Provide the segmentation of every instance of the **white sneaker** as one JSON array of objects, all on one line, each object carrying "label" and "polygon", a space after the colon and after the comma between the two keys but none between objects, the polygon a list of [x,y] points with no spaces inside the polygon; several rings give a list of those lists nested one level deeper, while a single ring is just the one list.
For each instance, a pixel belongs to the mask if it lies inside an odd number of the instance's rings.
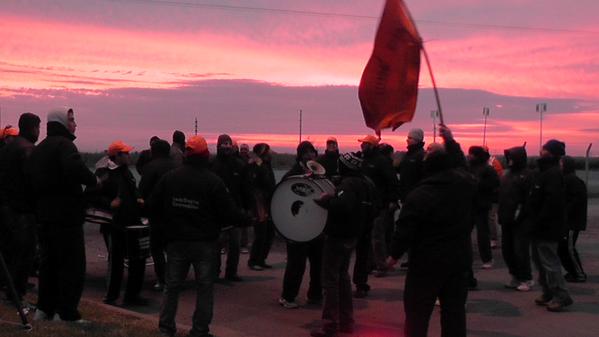
[{"label": "white sneaker", "polygon": [[527,292],[531,290],[531,286],[526,282],[522,282],[521,284],[516,287],[516,290],[522,292]]},{"label": "white sneaker", "polygon": [[494,261],[492,260],[486,263],[483,263],[481,267],[483,269],[491,269],[493,267],[494,263]]},{"label": "white sneaker", "polygon": [[517,289],[517,287],[522,283],[513,277],[510,282],[505,284],[504,285],[505,288],[512,289]]},{"label": "white sneaker", "polygon": [[88,324],[92,322],[87,320],[82,319],[71,321],[66,321],[60,318],[61,317],[57,314],[55,314],[53,318],[53,321],[64,322],[78,324]]},{"label": "white sneaker", "polygon": [[38,308],[35,312],[33,319],[35,321],[49,320],[50,318],[48,314],[43,311],[39,309]]},{"label": "white sneaker", "polygon": [[441,304],[440,305],[440,300],[437,298],[435,302],[435,306],[440,306]]},{"label": "white sneaker", "polygon": [[299,308],[299,305],[294,301],[288,301],[283,298],[279,298],[278,301],[278,303],[282,306],[287,309],[295,309]]}]

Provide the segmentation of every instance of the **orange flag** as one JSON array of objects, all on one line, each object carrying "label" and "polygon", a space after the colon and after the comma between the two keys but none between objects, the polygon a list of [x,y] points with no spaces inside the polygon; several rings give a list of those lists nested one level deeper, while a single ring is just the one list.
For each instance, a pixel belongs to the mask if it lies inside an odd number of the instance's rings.
[{"label": "orange flag", "polygon": [[418,92],[418,85],[420,69],[420,51],[422,47],[422,40],[410,15],[407,8],[402,0],[387,0],[376,36],[373,53],[363,72],[359,88],[359,97],[366,125],[376,131],[380,136],[380,130],[390,128],[394,130],[404,123],[412,120],[415,112]]}]

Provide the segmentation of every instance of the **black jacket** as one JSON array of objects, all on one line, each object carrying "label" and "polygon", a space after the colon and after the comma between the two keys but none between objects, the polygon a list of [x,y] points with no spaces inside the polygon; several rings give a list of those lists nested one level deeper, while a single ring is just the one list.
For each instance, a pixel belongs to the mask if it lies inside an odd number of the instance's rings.
[{"label": "black jacket", "polygon": [[396,203],[399,199],[399,182],[391,161],[386,158],[376,150],[375,150],[367,154],[363,153],[362,156],[363,160],[362,169],[363,174],[372,180],[376,186],[378,199],[376,202],[378,207],[384,207],[391,202]]},{"label": "black jacket", "polygon": [[475,205],[476,209],[481,210],[490,209],[494,200],[497,200],[497,195],[500,182],[498,175],[494,168],[485,162],[483,163],[479,163],[470,166],[470,171],[476,178],[478,183],[477,186],[477,196],[475,200]]},{"label": "black jacket", "polygon": [[559,167],[559,160],[556,158],[542,158],[538,159],[539,171],[534,177],[532,187],[528,201],[528,209],[531,219],[533,228],[531,234],[533,238],[551,241],[559,241],[567,233],[566,216],[566,206],[564,178]]},{"label": "black jacket", "polygon": [[317,162],[321,164],[325,168],[326,172],[325,174],[329,179],[333,177],[338,176],[339,174],[338,160],[340,155],[338,151],[325,151],[325,153],[317,158]]},{"label": "black jacket", "polygon": [[96,185],[96,177],[85,165],[73,141],[75,137],[61,124],[57,122],[49,122],[47,126],[47,136],[31,153],[26,170],[30,176],[33,194],[35,199],[36,214],[40,223],[51,223],[63,227],[71,227],[83,225],[85,217],[85,208],[86,204],[83,195],[82,185],[91,186]]},{"label": "black jacket", "polygon": [[525,207],[531,186],[532,180],[531,172],[527,168],[527,157],[524,147],[515,147],[505,151],[505,155],[506,159],[510,159],[513,163],[501,178],[501,182],[499,190],[498,209],[498,222],[503,226],[521,226],[526,218],[526,211]]},{"label": "black jacket", "polygon": [[[107,178],[102,180],[104,182],[97,188],[93,188],[86,190],[86,195],[93,206],[109,211],[113,214],[113,219],[112,224],[114,229],[124,230],[125,227],[139,225],[141,210],[136,200],[141,197],[137,189],[135,179],[127,166],[121,166],[114,169],[102,168],[98,169],[95,174],[99,177],[107,176]],[[113,200],[118,197],[121,201],[120,207],[116,209],[112,209],[110,205]]]},{"label": "black jacket", "polygon": [[375,187],[359,174],[354,176],[343,176],[341,182],[337,187],[335,196],[317,203],[328,210],[328,216],[324,233],[330,237],[334,238],[355,239],[362,233],[362,227],[371,221],[371,215],[372,204],[374,200]]},{"label": "black jacket", "polygon": [[399,195],[401,200],[404,201],[409,192],[410,192],[423,177],[424,174],[423,169],[423,160],[425,152],[423,147],[424,143],[421,142],[417,144],[408,146],[408,150],[401,161],[397,169],[399,174]]},{"label": "black jacket", "polygon": [[152,153],[150,149],[147,149],[140,152],[138,159],[135,165],[137,172],[141,175],[143,175],[145,167],[148,164],[152,161]]},{"label": "black jacket", "polygon": [[476,190],[476,184],[474,178],[464,170],[460,168],[443,170],[421,181],[406,198],[397,221],[390,254],[397,259],[410,249],[410,273],[428,274],[449,273],[467,271],[471,265],[470,242],[472,205]]},{"label": "black jacket", "polygon": [[586,186],[583,180],[578,177],[575,172],[574,161],[568,157],[563,158],[563,168],[565,188],[567,224],[570,230],[581,231],[586,230],[587,222],[588,199]]},{"label": "black jacket", "polygon": [[22,213],[30,213],[34,211],[33,198],[31,191],[30,181],[25,171],[26,162],[35,146],[31,141],[21,136],[16,136],[12,142],[4,147],[0,151],[0,205],[8,206],[14,211]]},{"label": "black jacket", "polygon": [[165,174],[155,187],[149,199],[152,217],[164,225],[164,231],[167,241],[216,241],[220,234],[221,227],[226,224],[246,224],[248,220],[235,204],[234,200],[228,192],[223,181],[208,168],[208,163],[192,162],[187,157],[184,165]]},{"label": "black jacket", "polygon": [[172,158],[168,157],[159,157],[154,159],[143,167],[143,173],[140,180],[139,187],[139,191],[142,198],[146,201],[148,200],[154,188],[163,175],[177,167],[176,162]]},{"label": "black jacket", "polygon": [[247,201],[246,196],[248,195],[247,190],[249,186],[247,168],[243,161],[234,155],[219,154],[212,160],[211,167],[212,171],[222,179],[233,198],[237,206],[245,209],[247,205]]}]

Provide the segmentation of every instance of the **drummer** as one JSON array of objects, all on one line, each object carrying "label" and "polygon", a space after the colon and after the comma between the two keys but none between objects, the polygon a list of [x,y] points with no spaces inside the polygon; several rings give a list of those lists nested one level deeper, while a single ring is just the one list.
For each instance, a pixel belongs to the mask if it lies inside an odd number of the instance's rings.
[{"label": "drummer", "polygon": [[[140,218],[140,206],[143,202],[139,195],[134,177],[128,167],[131,161],[129,152],[134,148],[120,141],[116,141],[109,145],[107,152],[109,164],[102,168],[98,168],[96,173],[104,182],[96,193],[99,204],[103,204],[103,208],[110,209],[113,213],[112,225],[105,228],[109,252],[107,282],[108,289],[104,299],[104,303],[114,305],[119,297],[124,270],[124,263],[126,252],[126,240],[125,231],[128,226],[141,225]],[[145,266],[145,258],[135,258],[129,257],[129,272],[123,303],[125,305],[147,305],[147,300],[139,296],[144,278]]]},{"label": "drummer", "polygon": [[[287,250],[287,263],[284,276],[282,296],[279,299],[279,304],[285,308],[290,309],[294,309],[300,307],[296,301],[304,274],[306,265],[307,258],[310,263],[310,283],[307,298],[309,304],[319,304],[322,300],[321,268],[322,264],[322,260],[323,238],[320,236],[308,242],[296,242],[287,240],[286,244]],[[291,176],[304,175],[312,173],[306,163],[317,158],[317,151],[310,141],[303,141],[298,145],[297,150],[296,162],[292,168],[284,175],[283,180]]]}]

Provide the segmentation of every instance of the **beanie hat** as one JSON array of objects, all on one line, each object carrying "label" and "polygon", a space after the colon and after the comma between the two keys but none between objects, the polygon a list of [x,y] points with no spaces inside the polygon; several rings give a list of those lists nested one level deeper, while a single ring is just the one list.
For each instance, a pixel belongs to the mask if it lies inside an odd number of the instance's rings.
[{"label": "beanie hat", "polygon": [[360,170],[363,162],[363,159],[359,157],[354,153],[345,153],[339,156],[339,162],[344,166],[351,170],[357,171]]},{"label": "beanie hat", "polygon": [[223,143],[228,142],[232,144],[233,144],[233,140],[232,139],[229,135],[225,134],[221,134],[223,135],[219,135],[217,141],[217,147],[220,147]]},{"label": "beanie hat", "polygon": [[181,131],[177,130],[175,131],[174,132],[172,138],[173,143],[181,144],[184,145],[185,143],[185,134]]},{"label": "beanie hat", "polygon": [[548,152],[552,155],[556,157],[560,157],[565,155],[565,149],[566,145],[565,143],[558,140],[552,139],[551,139],[544,144],[542,148]]},{"label": "beanie hat", "polygon": [[422,129],[418,128],[413,128],[415,129],[411,129],[408,134],[408,137],[420,142],[422,142],[424,139],[424,133]]},{"label": "beanie hat", "polygon": [[298,161],[305,153],[309,152],[312,152],[317,153],[317,151],[312,143],[308,141],[303,141],[298,145],[296,154]]},{"label": "beanie hat", "polygon": [[168,157],[170,152],[170,144],[166,141],[161,139],[157,139],[152,142],[151,147],[151,153],[153,157]]}]

